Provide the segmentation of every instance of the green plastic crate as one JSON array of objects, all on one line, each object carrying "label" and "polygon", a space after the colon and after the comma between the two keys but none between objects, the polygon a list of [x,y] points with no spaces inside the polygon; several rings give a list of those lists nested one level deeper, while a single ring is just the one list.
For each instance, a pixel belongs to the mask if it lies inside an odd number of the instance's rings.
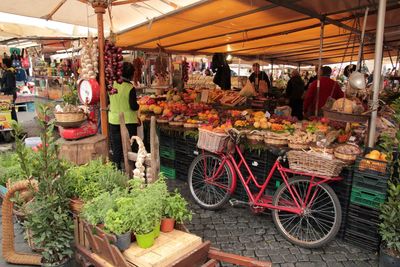
[{"label": "green plastic crate", "polygon": [[171,148],[165,147],[160,146],[160,157],[168,159],[175,160],[175,150]]},{"label": "green plastic crate", "polygon": [[176,179],[176,170],[173,168],[168,167],[164,166],[161,165],[160,168],[160,173],[163,173],[164,174],[166,178],[171,179]]},{"label": "green plastic crate", "polygon": [[380,204],[384,203],[386,198],[386,193],[380,193],[370,189],[362,188],[353,185],[351,195],[351,202],[359,205],[369,207],[373,209],[378,209],[380,208]]}]

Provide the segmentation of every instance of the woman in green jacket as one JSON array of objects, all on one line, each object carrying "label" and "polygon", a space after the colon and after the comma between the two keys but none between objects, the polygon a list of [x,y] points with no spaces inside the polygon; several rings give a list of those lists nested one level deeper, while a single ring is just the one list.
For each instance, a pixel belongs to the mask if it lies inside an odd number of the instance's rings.
[{"label": "woman in green jacket", "polygon": [[119,115],[122,111],[124,113],[125,121],[130,137],[137,135],[138,118],[137,113],[139,106],[137,102],[135,89],[131,82],[134,72],[133,64],[124,61],[122,73],[123,83],[119,84],[115,82],[113,87],[119,91],[115,94],[109,96],[110,104],[109,106],[108,119],[110,131],[110,139],[112,147],[112,162],[121,170],[121,163],[123,159],[123,153],[120,128]]}]

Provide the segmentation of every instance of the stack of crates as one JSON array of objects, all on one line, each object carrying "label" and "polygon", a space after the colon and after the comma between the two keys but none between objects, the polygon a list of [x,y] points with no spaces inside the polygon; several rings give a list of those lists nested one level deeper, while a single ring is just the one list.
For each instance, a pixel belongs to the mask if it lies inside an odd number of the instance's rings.
[{"label": "stack of crates", "polygon": [[175,150],[175,139],[172,137],[162,134],[160,134],[160,147],[159,151],[160,157],[160,172],[164,174],[166,178],[171,179],[175,179],[176,177],[175,162],[176,157]]},{"label": "stack of crates", "polygon": [[351,192],[353,179],[353,173],[354,171],[352,166],[346,166],[342,171],[340,175],[343,179],[343,180],[336,182],[330,184],[331,188],[333,189],[337,196],[339,200],[341,206],[342,212],[342,220],[340,228],[336,238],[344,239],[347,222],[347,218],[349,210]]},{"label": "stack of crates", "polygon": [[176,140],[176,157],[178,164],[176,165],[176,169],[177,179],[179,179],[183,181],[187,181],[188,177],[188,174],[190,166],[195,157],[199,154],[199,151],[197,147],[197,140],[193,138],[189,137],[184,137],[186,138],[181,138]]},{"label": "stack of crates", "polygon": [[[378,232],[379,216],[379,209],[381,204],[385,202],[387,191],[387,183],[390,176],[390,172],[386,162],[362,158],[358,158],[355,167],[351,195],[351,202],[349,208],[347,226],[345,236],[345,240],[351,243],[370,250],[377,250],[379,246],[380,240]],[[380,165],[382,167],[375,168]]]}]

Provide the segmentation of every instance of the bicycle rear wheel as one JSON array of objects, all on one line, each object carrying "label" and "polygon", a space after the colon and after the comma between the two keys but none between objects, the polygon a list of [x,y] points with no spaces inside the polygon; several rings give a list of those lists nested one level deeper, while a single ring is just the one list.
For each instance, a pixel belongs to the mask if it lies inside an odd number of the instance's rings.
[{"label": "bicycle rear wheel", "polygon": [[222,166],[222,160],[219,156],[211,154],[201,154],[194,159],[189,169],[188,180],[190,192],[196,203],[204,209],[214,210],[220,208],[229,200],[233,177],[232,171],[226,163]]},{"label": "bicycle rear wheel", "polygon": [[[341,222],[341,207],[338,199],[336,195],[329,185],[322,183],[311,188],[310,194],[303,213],[297,214],[276,209],[272,211],[273,220],[279,232],[290,242],[297,245],[308,248],[313,248],[320,247],[331,241],[336,235],[339,230]],[[297,191],[294,194],[298,203],[304,201],[308,190],[310,186],[310,179],[305,177],[290,178],[288,183],[292,191]],[[273,206],[297,207],[289,190],[284,182],[274,194],[273,201]]]}]

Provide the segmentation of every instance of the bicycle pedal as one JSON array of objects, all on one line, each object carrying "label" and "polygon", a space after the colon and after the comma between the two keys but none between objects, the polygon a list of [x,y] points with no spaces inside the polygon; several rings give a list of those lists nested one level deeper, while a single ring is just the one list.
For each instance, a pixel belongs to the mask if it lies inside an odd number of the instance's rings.
[{"label": "bicycle pedal", "polygon": [[232,207],[243,206],[248,206],[249,203],[244,201],[242,201],[235,199],[230,199],[229,202]]}]

